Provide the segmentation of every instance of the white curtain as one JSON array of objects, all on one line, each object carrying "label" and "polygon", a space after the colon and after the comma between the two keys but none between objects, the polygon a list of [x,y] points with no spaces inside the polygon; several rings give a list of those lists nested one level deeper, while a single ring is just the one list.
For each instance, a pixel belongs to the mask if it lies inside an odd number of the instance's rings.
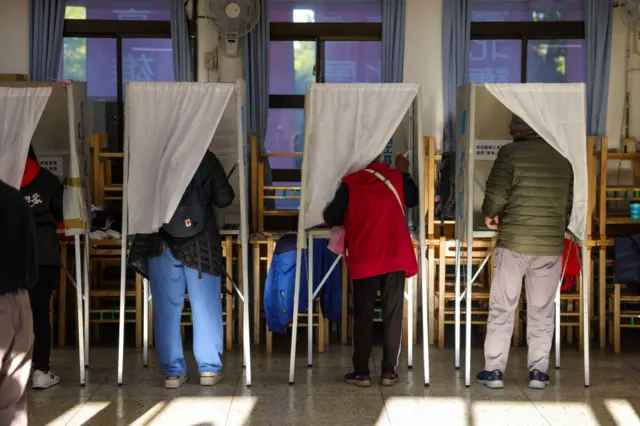
[{"label": "white curtain", "polygon": [[0,87],[0,180],[16,188],[20,187],[30,143],[36,128],[52,92],[52,87],[44,87],[32,88],[24,87],[18,88]]},{"label": "white curtain", "polygon": [[308,86],[305,116],[305,163],[302,174],[306,181],[303,193],[305,208],[304,225],[306,229],[323,223],[323,210],[333,198],[342,178],[346,175],[365,167],[380,155],[404,117],[418,93],[420,85],[416,83],[399,83],[395,84],[313,84]]},{"label": "white curtain", "polygon": [[234,92],[235,85],[231,83],[151,83],[129,82],[126,88],[126,112],[125,131],[129,162],[128,190],[129,234],[154,232],[170,220],[185,190],[211,143],[222,116]]},{"label": "white curtain", "polygon": [[574,175],[574,182],[573,205],[569,229],[575,236],[582,240],[586,237],[588,182],[587,170],[585,120],[586,113],[585,98],[585,84],[486,84],[487,89],[506,107],[521,118],[555,149],[572,163]]}]

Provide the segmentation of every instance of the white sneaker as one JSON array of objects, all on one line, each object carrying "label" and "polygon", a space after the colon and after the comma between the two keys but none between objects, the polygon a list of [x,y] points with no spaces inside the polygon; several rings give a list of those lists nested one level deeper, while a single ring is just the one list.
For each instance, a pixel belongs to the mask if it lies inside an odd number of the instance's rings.
[{"label": "white sneaker", "polygon": [[178,389],[186,382],[188,378],[186,374],[175,377],[165,378],[165,388],[168,389]]},{"label": "white sneaker", "polygon": [[220,372],[216,373],[217,372],[204,372],[206,373],[201,373],[200,378],[200,385],[203,386],[213,386],[217,384],[222,380],[223,376],[224,375]]},{"label": "white sneaker", "polygon": [[55,375],[51,371],[45,372],[39,370],[35,370],[32,377],[32,389],[46,389],[56,385],[60,383],[60,377]]}]

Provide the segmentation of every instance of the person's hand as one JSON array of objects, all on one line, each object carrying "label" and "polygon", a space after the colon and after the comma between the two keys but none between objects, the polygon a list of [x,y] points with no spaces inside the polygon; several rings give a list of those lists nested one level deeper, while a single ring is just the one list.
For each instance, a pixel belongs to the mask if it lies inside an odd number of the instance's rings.
[{"label": "person's hand", "polygon": [[499,220],[498,216],[496,216],[493,218],[485,217],[485,223],[488,228],[494,230],[498,229],[499,224]]},{"label": "person's hand", "polygon": [[409,169],[409,161],[402,154],[398,154],[395,159],[395,168],[403,173],[408,173]]}]

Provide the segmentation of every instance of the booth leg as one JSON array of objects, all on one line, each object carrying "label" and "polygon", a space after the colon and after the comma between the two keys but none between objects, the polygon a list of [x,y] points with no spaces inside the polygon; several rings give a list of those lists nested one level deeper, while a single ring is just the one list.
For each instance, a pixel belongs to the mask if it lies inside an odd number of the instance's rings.
[{"label": "booth leg", "polygon": [[82,287],[82,269],[81,252],[82,248],[80,244],[80,237],[75,235],[75,258],[76,280],[77,323],[79,359],[80,381],[81,386],[85,386],[85,362],[84,355],[85,357],[84,338],[84,324],[83,326],[84,318],[83,310]]},{"label": "booth leg", "polygon": [[292,342],[290,356],[289,384],[294,384],[295,376],[295,363],[297,340],[299,309],[300,283],[302,250],[304,243],[304,235],[298,234],[297,254],[296,271],[294,291],[294,310],[293,317]]},{"label": "booth leg", "polygon": [[[307,327],[308,335],[308,367],[311,367],[313,362],[313,327],[314,317],[313,294],[314,288],[313,284],[314,280],[314,267],[313,263],[314,255],[314,237],[310,234],[308,237],[308,251],[307,255],[308,269],[307,281],[308,285],[308,301],[307,299],[308,307]],[[320,313],[318,316],[319,331],[321,329],[320,324],[322,320]],[[304,265],[300,265],[302,268]]]},{"label": "booth leg", "polygon": [[599,284],[598,288],[599,296],[598,304],[599,312],[599,339],[600,347],[603,348],[606,346],[606,274],[606,246],[601,246],[599,256]]},{"label": "booth leg", "polygon": [[561,278],[557,291],[555,303],[555,368],[559,370],[561,363],[561,356],[560,352],[561,342],[561,292],[560,288],[562,280]]},{"label": "booth leg", "polygon": [[471,339],[472,317],[471,313],[472,307],[472,287],[473,281],[472,272],[472,242],[468,242],[467,249],[467,258],[466,297],[465,301],[466,309],[465,315],[466,319],[465,330],[466,328],[465,343],[465,386],[470,388],[471,380]]},{"label": "booth leg", "polygon": [[84,358],[85,367],[88,368],[90,363],[89,358],[90,339],[89,328],[89,308],[90,310],[89,301],[90,286],[89,275],[89,229],[87,229],[84,238],[84,266],[83,271],[84,279],[83,302],[84,318],[83,322],[84,328],[84,340],[85,360]]},{"label": "booth leg", "polygon": [[148,367],[148,358],[149,336],[149,283],[148,279],[143,279],[143,296],[142,300],[143,318],[143,363],[144,367]]},{"label": "booth leg", "polygon": [[[64,243],[60,243],[61,251],[61,260],[62,268],[61,268],[58,305],[58,345],[61,347],[65,346],[66,342],[66,312],[67,282],[67,254],[68,246]],[[86,296],[88,299],[88,294]]]},{"label": "booth leg", "polygon": [[461,245],[459,240],[455,240],[455,245],[455,313],[454,311],[455,321],[454,329],[455,335],[455,368],[459,369],[460,367],[461,335],[460,336],[461,317],[460,319],[461,302],[460,298],[461,274]]},{"label": "booth leg", "polygon": [[413,332],[414,322],[414,296],[413,292],[414,286],[414,276],[408,280],[408,339],[407,344],[408,368],[412,370],[413,364],[413,341],[414,337]]},{"label": "booth leg", "polygon": [[253,243],[253,284],[254,288],[253,297],[253,313],[254,317],[253,321],[254,331],[253,330],[254,338],[254,344],[259,345],[261,339],[260,326],[261,320],[260,316],[261,308],[260,310],[261,305],[260,278],[260,245],[257,243]]}]

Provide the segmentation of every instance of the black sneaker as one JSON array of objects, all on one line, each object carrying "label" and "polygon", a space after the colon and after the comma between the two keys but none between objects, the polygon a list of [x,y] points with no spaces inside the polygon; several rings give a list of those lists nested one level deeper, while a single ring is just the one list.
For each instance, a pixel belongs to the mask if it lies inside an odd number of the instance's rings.
[{"label": "black sneaker", "polygon": [[499,369],[494,371],[484,371],[480,372],[477,376],[477,383],[485,386],[491,389],[500,389],[504,388],[503,379],[503,374]]},{"label": "black sneaker", "polygon": [[549,375],[545,374],[538,370],[533,370],[529,372],[529,388],[534,389],[545,389],[549,383],[550,379]]}]

